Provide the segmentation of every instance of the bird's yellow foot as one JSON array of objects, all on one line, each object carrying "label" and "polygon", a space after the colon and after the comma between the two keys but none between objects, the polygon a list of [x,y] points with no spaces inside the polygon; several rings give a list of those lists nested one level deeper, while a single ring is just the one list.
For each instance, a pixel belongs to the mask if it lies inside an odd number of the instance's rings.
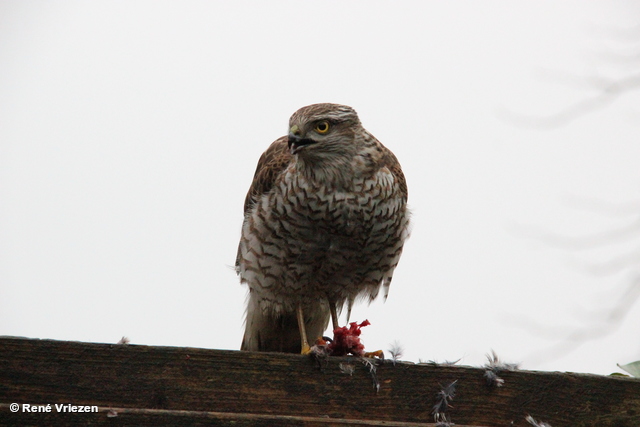
[{"label": "bird's yellow foot", "polygon": [[309,345],[306,342],[302,344],[301,353],[303,355],[307,355],[311,353],[311,349]]},{"label": "bird's yellow foot", "polygon": [[368,358],[378,358],[384,360],[384,354],[382,350],[376,350],[378,351],[369,352],[365,352],[363,356],[363,357]]}]

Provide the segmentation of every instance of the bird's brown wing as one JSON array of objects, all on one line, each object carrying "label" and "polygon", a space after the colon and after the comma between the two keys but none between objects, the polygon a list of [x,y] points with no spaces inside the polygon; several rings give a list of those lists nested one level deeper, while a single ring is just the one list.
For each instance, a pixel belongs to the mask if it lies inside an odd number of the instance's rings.
[{"label": "bird's brown wing", "polygon": [[[268,193],[273,186],[277,178],[286,168],[293,159],[288,147],[288,136],[283,136],[272,143],[259,159],[252,183],[245,199],[244,208],[244,216],[248,214],[254,205],[258,202],[262,195]],[[239,252],[236,259],[236,268],[239,264]]]},{"label": "bird's brown wing", "polygon": [[279,174],[286,168],[293,158],[288,149],[288,136],[283,136],[272,143],[266,151],[261,156],[258,162],[252,183],[245,199],[244,209],[245,216],[253,206],[260,198],[264,194],[269,192]]},{"label": "bird's brown wing", "polygon": [[408,191],[406,181],[399,162],[394,154],[390,150],[383,146],[383,152],[382,165],[387,167],[394,176],[398,182],[401,194],[405,201],[408,199]]}]

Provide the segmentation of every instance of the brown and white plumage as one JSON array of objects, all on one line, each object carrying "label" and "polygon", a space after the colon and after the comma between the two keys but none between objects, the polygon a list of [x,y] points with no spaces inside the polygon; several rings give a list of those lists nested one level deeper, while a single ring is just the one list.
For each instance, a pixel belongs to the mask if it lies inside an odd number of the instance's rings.
[{"label": "brown and white plumage", "polygon": [[355,111],[350,107],[334,104],[315,104],[302,108],[294,113],[289,122],[289,135],[278,138],[261,156],[244,205],[244,220],[236,262],[236,269],[243,283],[247,283],[249,287],[243,350],[297,352],[306,345],[305,335],[312,339],[321,336],[331,319],[337,328],[337,314],[346,303],[349,310],[357,297],[374,299],[382,286],[386,295],[408,233],[407,186],[400,166],[394,154],[363,128]]}]

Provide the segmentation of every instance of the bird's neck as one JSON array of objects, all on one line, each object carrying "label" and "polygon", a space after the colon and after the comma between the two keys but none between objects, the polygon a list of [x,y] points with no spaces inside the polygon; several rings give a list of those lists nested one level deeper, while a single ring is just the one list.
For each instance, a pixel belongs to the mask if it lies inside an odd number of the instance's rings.
[{"label": "bird's neck", "polygon": [[313,159],[298,157],[296,165],[297,169],[307,181],[318,186],[323,186],[340,190],[349,189],[353,184],[354,178],[359,177],[359,172],[353,168],[355,165],[352,159],[343,156],[337,157],[331,158]]},{"label": "bird's neck", "polygon": [[330,161],[319,161],[311,162],[307,159],[303,159],[299,158],[296,163],[296,169],[304,178],[304,179],[315,187],[327,187],[339,191],[349,191],[353,190],[356,183],[373,176],[379,168],[378,162],[368,155],[357,155],[350,158],[337,158]]}]

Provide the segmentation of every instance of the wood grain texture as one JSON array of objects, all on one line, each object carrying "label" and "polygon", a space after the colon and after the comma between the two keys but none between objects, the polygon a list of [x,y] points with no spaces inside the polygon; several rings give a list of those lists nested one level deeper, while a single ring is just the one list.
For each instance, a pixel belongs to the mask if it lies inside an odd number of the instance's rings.
[{"label": "wood grain texture", "polygon": [[[284,426],[371,425],[434,425],[432,410],[442,386],[457,380],[456,394],[448,413],[455,426],[531,426],[524,420],[528,414],[555,427],[569,426],[640,427],[640,380],[567,373],[512,371],[499,373],[505,384],[501,387],[488,387],[482,368],[386,363],[377,366],[376,374],[380,387],[376,393],[369,369],[356,358],[329,358],[319,363],[308,356],[183,348],[99,344],[0,337],[0,425],[232,425],[245,426],[280,425]],[[96,405],[101,409],[99,413],[77,414],[11,413],[7,407],[10,403]],[[352,375],[344,373],[339,364],[354,366]],[[117,413],[116,417],[107,417],[110,407]]]}]

